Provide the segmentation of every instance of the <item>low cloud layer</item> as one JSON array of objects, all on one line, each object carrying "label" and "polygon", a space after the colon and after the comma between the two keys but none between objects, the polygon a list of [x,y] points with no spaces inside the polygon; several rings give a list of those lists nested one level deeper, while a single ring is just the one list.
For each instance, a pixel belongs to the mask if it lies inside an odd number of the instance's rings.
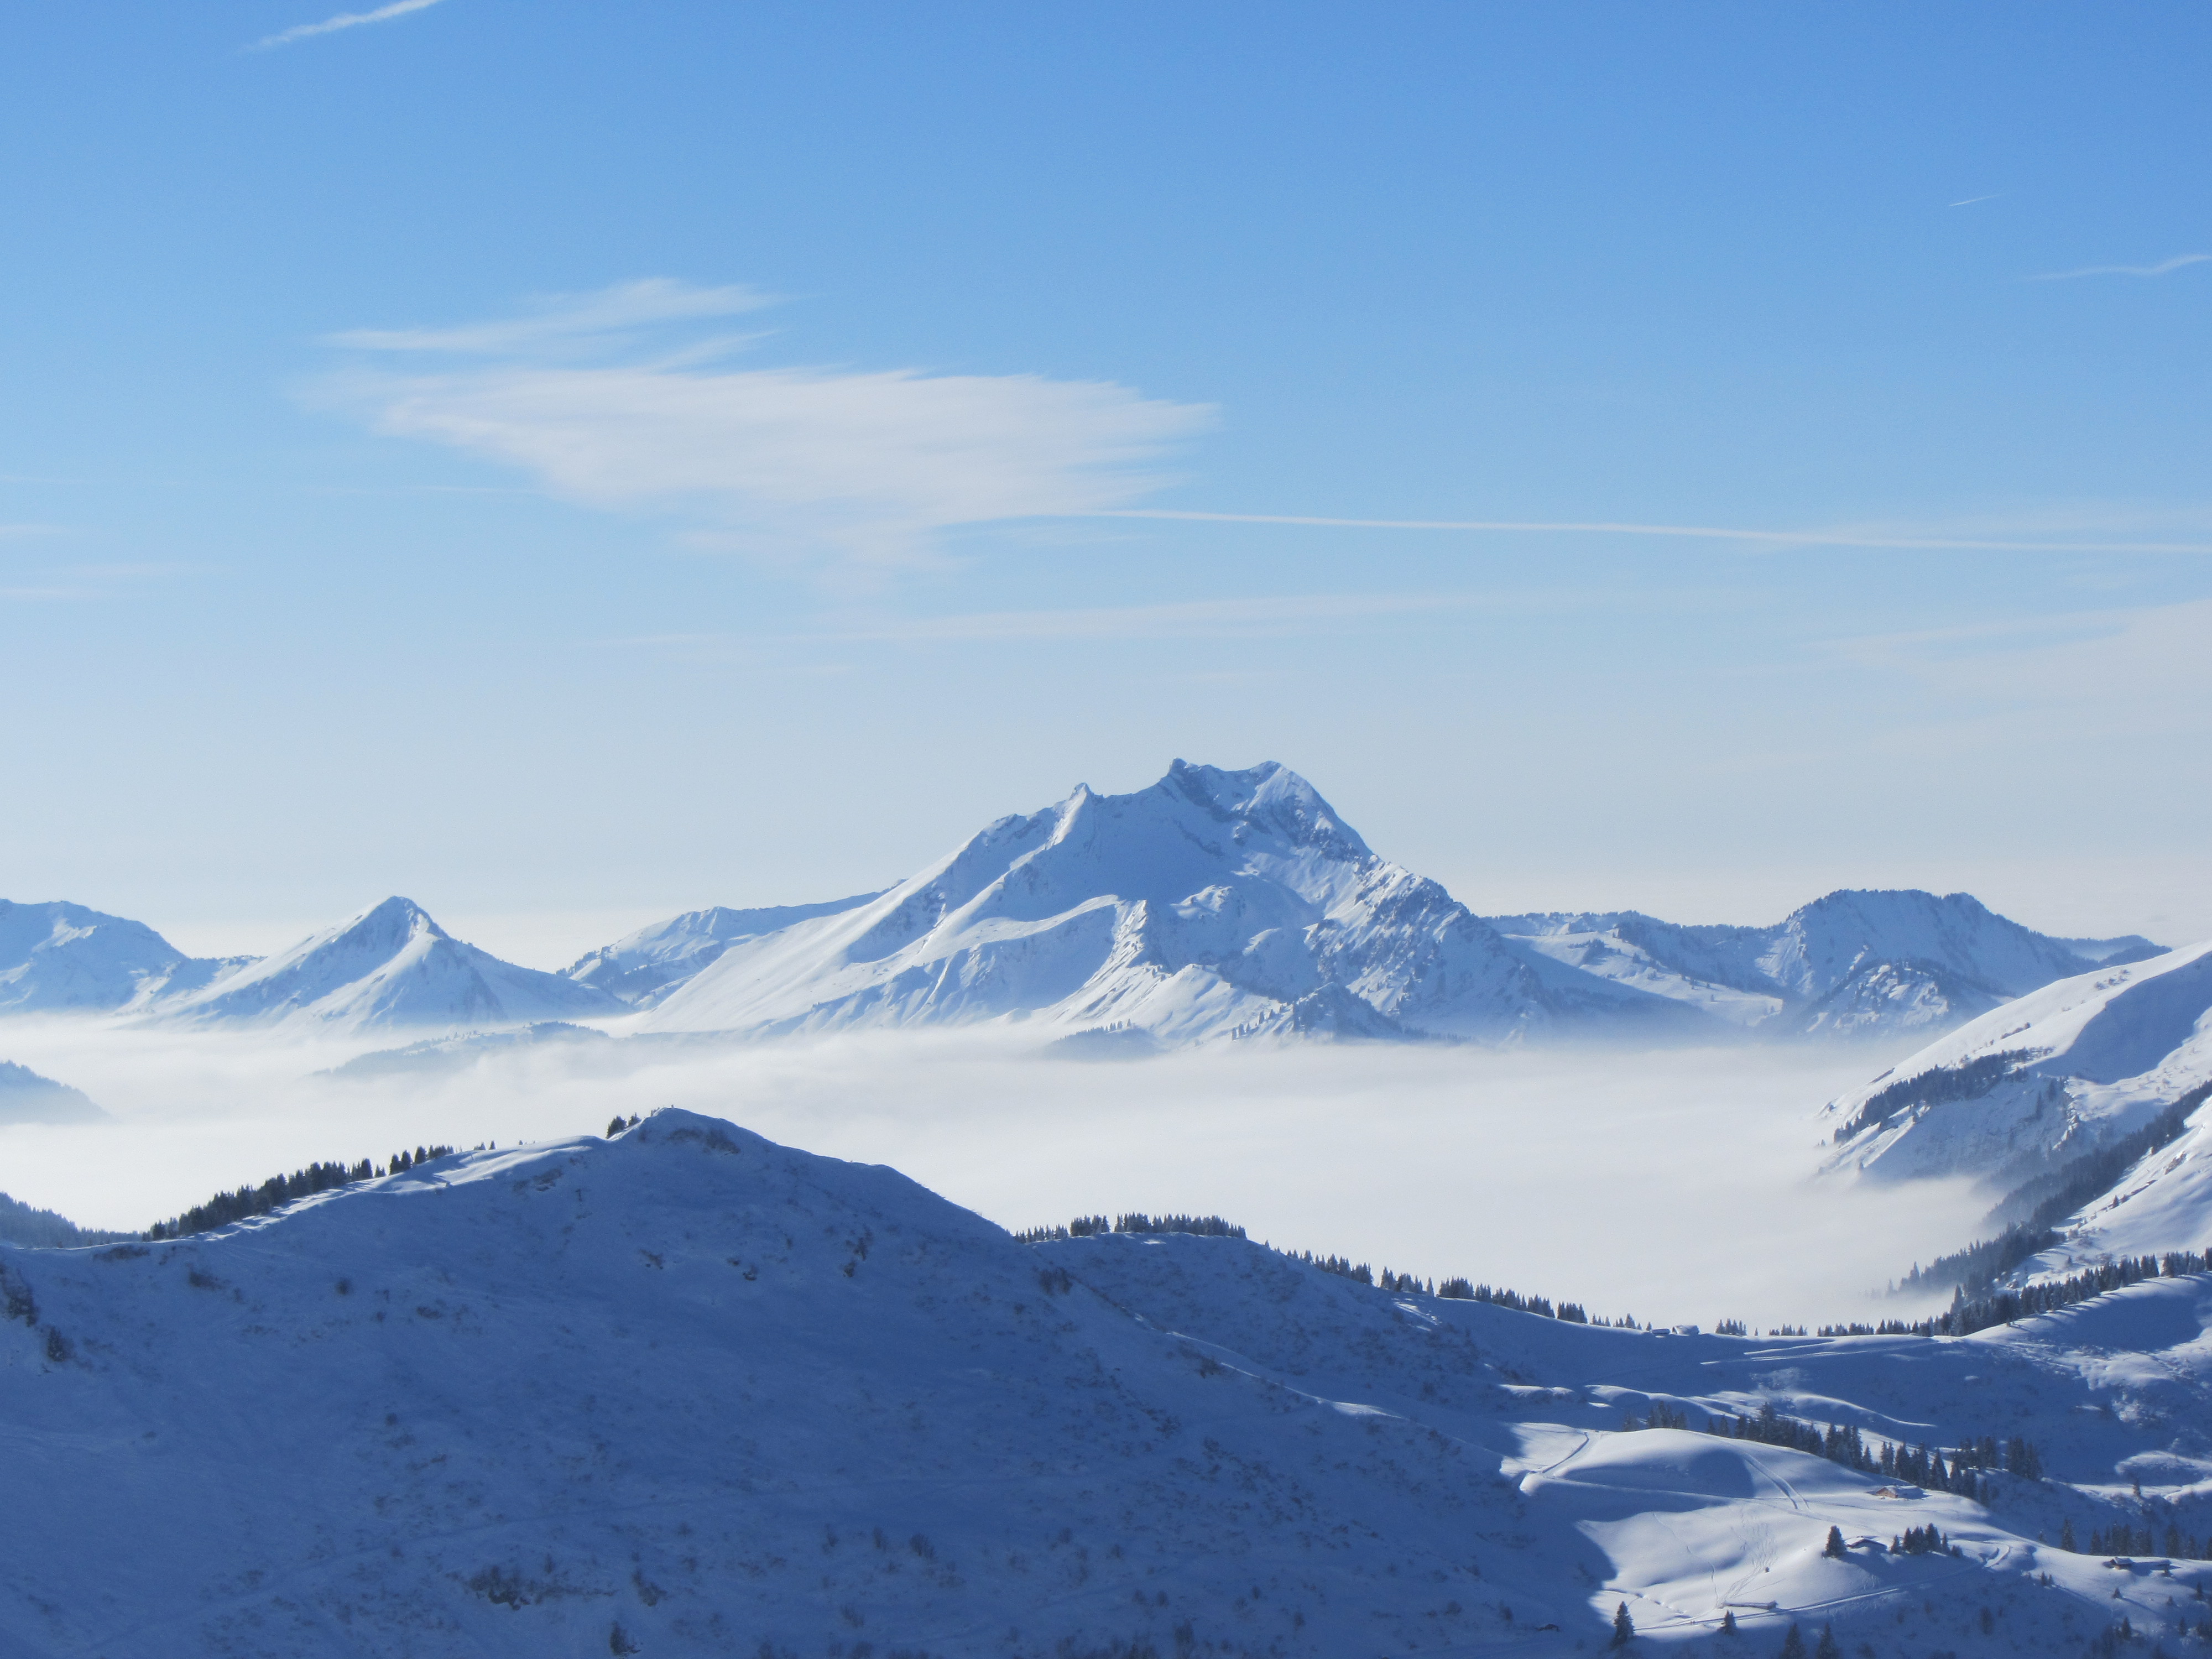
[{"label": "low cloud layer", "polygon": [[750,290],[652,281],[546,303],[520,318],[447,328],[353,331],[332,343],[383,357],[441,354],[464,361],[430,374],[369,368],[330,383],[325,391],[390,435],[429,441],[525,471],[552,494],[596,507],[664,511],[688,522],[695,538],[777,557],[887,567],[927,560],[942,532],[963,526],[1107,511],[1139,498],[1161,481],[1149,467],[1172,446],[1209,424],[1207,408],[1152,399],[1113,382],[813,367],[734,368],[720,361],[744,341],[670,342],[666,329],[756,308],[765,301]]},{"label": "low cloud layer", "polygon": [[346,1084],[309,1075],[351,1051],[215,1037],[10,1024],[9,1055],[84,1090],[120,1120],[112,1127],[0,1128],[9,1193],[90,1225],[140,1227],[210,1194],[319,1159],[374,1158],[421,1143],[514,1142],[602,1130],[610,1116],[673,1103],[722,1116],[806,1150],[895,1167],[955,1201],[1012,1228],[1131,1209],[1221,1212],[1273,1243],[1438,1277],[1455,1273],[1665,1322],[1869,1318],[1899,1310],[1868,1302],[1866,1290],[1966,1241],[1985,1203],[1950,1185],[1885,1193],[1808,1188],[1818,1151],[1809,1113],[1893,1057],[1832,1050],[1501,1054],[1461,1049],[1321,1048],[1206,1052],[1127,1064],[1075,1064],[981,1033],[757,1046],[580,1045],[510,1056],[451,1075]]}]

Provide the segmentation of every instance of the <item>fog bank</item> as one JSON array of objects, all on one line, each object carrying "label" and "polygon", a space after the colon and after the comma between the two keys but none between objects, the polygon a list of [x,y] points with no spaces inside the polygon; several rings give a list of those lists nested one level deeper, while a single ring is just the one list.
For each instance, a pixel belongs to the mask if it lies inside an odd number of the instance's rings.
[{"label": "fog bank", "polygon": [[1230,1047],[1121,1063],[1048,1059],[1005,1032],[866,1036],[769,1045],[596,1043],[507,1052],[451,1072],[355,1081],[314,1075],[367,1046],[14,1021],[0,1030],[0,1054],[84,1090],[117,1118],[108,1126],[0,1127],[0,1190],[93,1227],[142,1228],[209,1195],[322,1158],[382,1160],[401,1146],[530,1141],[604,1129],[610,1116],[674,1104],[713,1114],[808,1151],[895,1167],[951,1200],[1012,1228],[1134,1209],[1222,1213],[1261,1239],[1439,1278],[1450,1273],[1585,1304],[1592,1314],[1704,1324],[1732,1316],[1760,1324],[1878,1316],[1866,1291],[1965,1241],[1985,1204],[1954,1182],[1881,1193],[1815,1188],[1807,1179],[1820,1152],[1809,1114],[1826,1098],[1874,1075],[1893,1056],[1865,1049],[1771,1048],[1503,1054],[1464,1048],[1384,1046]]}]

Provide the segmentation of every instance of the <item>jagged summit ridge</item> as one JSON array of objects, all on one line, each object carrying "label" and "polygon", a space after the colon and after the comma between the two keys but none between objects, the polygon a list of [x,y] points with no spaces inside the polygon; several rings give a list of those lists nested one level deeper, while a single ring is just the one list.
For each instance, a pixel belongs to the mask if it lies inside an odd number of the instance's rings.
[{"label": "jagged summit ridge", "polygon": [[1080,785],[1054,807],[997,819],[935,863],[868,902],[733,945],[645,1018],[647,1029],[794,1031],[1024,1018],[1067,1030],[1135,1029],[1174,1043],[1270,1031],[1502,1039],[1606,1013],[1665,1023],[1678,1012],[1662,1000],[1560,968],[1510,945],[1436,884],[1377,856],[1310,782],[1277,763],[1233,771],[1177,760],[1154,786],[1125,795],[1101,794]]}]

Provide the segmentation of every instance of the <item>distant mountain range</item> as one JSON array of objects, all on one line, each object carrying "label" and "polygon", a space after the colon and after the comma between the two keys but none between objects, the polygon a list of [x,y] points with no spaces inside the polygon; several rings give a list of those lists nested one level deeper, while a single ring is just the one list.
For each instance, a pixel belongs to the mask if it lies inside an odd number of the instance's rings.
[{"label": "distant mountain range", "polygon": [[2021,927],[1963,894],[1839,891],[1766,928],[1678,926],[1630,911],[1479,918],[1434,882],[1376,854],[1307,781],[1276,763],[1232,772],[1177,761],[1157,785],[1122,796],[1079,788],[1056,806],[1000,820],[886,890],[809,906],[690,911],[587,954],[561,975],[520,968],[453,939],[413,902],[396,896],[270,958],[188,958],[145,926],[69,904],[0,905],[0,1012],[100,1012],[208,1025],[290,1024],[336,1030],[491,1029],[626,1016],[623,1030],[759,1035],[999,1022],[1135,1051],[1228,1038],[1300,1035],[1504,1042],[1558,1036],[1713,1042],[1741,1036],[1858,1036],[1942,1030],[2053,981],[2158,954],[2149,940],[2061,940]]},{"label": "distant mountain range", "polygon": [[269,957],[189,958],[146,926],[66,903],[0,906],[0,1012],[103,1012],[207,1026],[304,1025],[332,1030],[498,1025],[624,1013],[626,1006],[605,991],[567,975],[518,967],[452,938],[413,902],[394,896]]},{"label": "distant mountain range", "polygon": [[1768,927],[1677,925],[1634,912],[1535,915],[1490,919],[1503,933],[1584,971],[1676,1000],[1748,1028],[1844,1036],[1948,1028],[2053,981],[2106,963],[2140,961],[2165,948],[2136,936],[2100,940],[2062,939],[2042,935],[1990,911],[1969,894],[1847,890],[1829,894]]}]

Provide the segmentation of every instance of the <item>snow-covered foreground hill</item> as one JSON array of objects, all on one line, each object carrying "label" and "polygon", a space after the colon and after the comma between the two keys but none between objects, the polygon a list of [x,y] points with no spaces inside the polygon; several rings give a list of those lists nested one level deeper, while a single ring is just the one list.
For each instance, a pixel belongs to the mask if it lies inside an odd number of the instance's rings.
[{"label": "snow-covered foreground hill", "polygon": [[[1763,1655],[1791,1622],[1887,1654],[2069,1652],[2119,1618],[2172,1641],[2204,1566],[2113,1565],[2037,1540],[2126,1521],[2207,1531],[2197,1425],[2212,1416],[2212,1295],[2203,1279],[2165,1281],[1965,1340],[1736,1339],[1596,1329],[1477,1304],[1374,1290],[1233,1238],[1112,1237],[1028,1247],[890,1171],[797,1153],[711,1118],[668,1111],[622,1137],[455,1158],[178,1245],[1,1253],[9,1320],[0,1327],[0,1386],[17,1500],[0,1509],[0,1646],[12,1655],[788,1654],[792,1656],[1568,1653],[1600,1645],[1620,1603],[1647,1637],[1709,1645],[1729,1611]],[[1931,1447],[2026,1433],[2055,1480],[1995,1475],[1990,1508],[1757,1442],[1620,1425],[1656,1403],[1694,1423],[1763,1407]],[[1899,1557],[1891,1540],[1932,1524],[1958,1553]]]}]

